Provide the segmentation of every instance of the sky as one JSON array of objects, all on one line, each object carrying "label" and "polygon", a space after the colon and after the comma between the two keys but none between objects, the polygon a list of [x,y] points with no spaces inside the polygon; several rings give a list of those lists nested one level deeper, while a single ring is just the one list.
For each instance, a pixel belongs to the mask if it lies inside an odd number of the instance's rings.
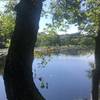
[{"label": "sky", "polygon": [[[45,19],[45,16],[44,16],[40,18],[39,27],[39,32],[43,32],[43,29],[46,28],[46,23],[52,23],[52,15],[49,14]],[[79,32],[78,28],[74,25],[69,25],[69,29],[66,30],[68,31],[62,32],[64,31],[59,31],[56,33],[60,35],[65,34],[70,34]],[[47,10],[45,11],[49,10],[50,1],[52,0],[46,0],[43,4],[43,9]],[[4,2],[0,1],[0,10],[3,10],[4,8]]]},{"label": "sky", "polygon": [[[48,23],[52,23],[52,16],[50,14],[47,18],[43,17],[41,17],[39,25],[40,29],[39,27],[39,32],[42,32],[45,27],[46,29],[46,25],[44,24]],[[62,31],[58,31],[58,33],[56,33],[60,35],[63,34],[70,34],[79,32],[78,27],[74,25],[69,25],[69,29],[66,29],[68,30],[64,32]],[[43,9],[49,10],[48,9],[50,4],[50,0],[46,0],[43,4]]]},{"label": "sky", "polygon": [[0,11],[2,11],[4,7],[4,2],[0,1]]}]

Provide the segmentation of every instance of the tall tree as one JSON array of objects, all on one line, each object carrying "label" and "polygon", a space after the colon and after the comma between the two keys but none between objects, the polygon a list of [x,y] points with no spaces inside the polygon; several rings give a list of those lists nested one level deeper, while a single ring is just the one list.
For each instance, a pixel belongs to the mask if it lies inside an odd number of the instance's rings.
[{"label": "tall tree", "polygon": [[32,67],[33,57],[33,51],[35,44],[37,36],[37,32],[38,32],[40,16],[42,8],[42,4],[43,0],[22,0],[16,5],[15,10],[17,15],[16,16],[16,22],[14,31],[12,35],[11,42],[8,53],[6,60],[6,62],[4,72],[4,81],[6,90],[7,98],[9,100],[42,100],[44,99],[41,95],[36,87],[34,82],[33,81]]}]

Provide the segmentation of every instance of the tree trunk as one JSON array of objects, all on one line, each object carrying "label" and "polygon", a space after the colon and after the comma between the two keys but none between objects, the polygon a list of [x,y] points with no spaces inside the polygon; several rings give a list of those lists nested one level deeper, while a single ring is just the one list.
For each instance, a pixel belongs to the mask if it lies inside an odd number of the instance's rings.
[{"label": "tree trunk", "polygon": [[[93,72],[93,79],[92,79],[92,100],[99,100],[99,90],[100,88],[99,88],[99,85],[100,85],[100,25],[99,25],[99,29],[98,29],[98,36],[97,36],[95,41],[96,41],[96,47],[95,47],[95,65],[96,65],[96,69],[94,70],[94,72]],[[99,23],[100,24],[100,23]]]},{"label": "tree trunk", "polygon": [[95,69],[93,73],[92,86],[92,100],[99,100],[99,74],[97,69],[96,70]]},{"label": "tree trunk", "polygon": [[21,0],[19,4],[17,4],[15,8],[16,12],[16,23],[14,32],[12,36],[11,43],[6,60],[6,62],[4,72],[4,81],[6,90],[7,98],[9,100],[44,100],[44,99],[39,92],[35,85],[33,81],[32,67],[33,57],[33,51],[35,44],[37,36],[37,34],[39,26],[40,15],[42,7],[42,0]]}]

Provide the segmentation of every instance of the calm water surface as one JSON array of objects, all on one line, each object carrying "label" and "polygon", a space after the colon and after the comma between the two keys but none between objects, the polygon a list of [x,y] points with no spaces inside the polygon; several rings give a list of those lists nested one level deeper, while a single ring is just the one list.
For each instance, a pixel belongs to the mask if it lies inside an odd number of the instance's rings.
[{"label": "calm water surface", "polygon": [[[48,56],[41,58],[43,59],[37,58],[35,59],[33,65],[33,69],[34,75],[33,73],[34,80],[36,84],[36,85],[41,93],[46,99],[47,100],[88,100],[84,98],[88,98],[90,97],[91,89],[91,79],[88,78],[88,74],[87,72],[90,68],[90,62],[94,62],[94,55],[89,55],[91,54],[85,55],[77,55],[71,56],[73,55],[58,54],[60,55],[51,55],[49,58]],[[0,77],[0,100],[6,100],[5,92],[4,89],[4,85],[3,80],[1,75]]]}]

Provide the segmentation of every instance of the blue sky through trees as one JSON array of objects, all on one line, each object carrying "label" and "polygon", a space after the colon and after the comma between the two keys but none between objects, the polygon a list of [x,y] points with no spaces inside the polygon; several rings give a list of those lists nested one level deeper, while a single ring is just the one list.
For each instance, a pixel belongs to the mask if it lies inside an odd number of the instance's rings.
[{"label": "blue sky through trees", "polygon": [[[47,28],[46,24],[48,24],[52,23],[52,15],[51,14],[47,14],[47,16],[41,16],[40,22],[39,25],[39,32],[43,32],[45,28]],[[65,34],[68,33],[66,34],[77,33],[78,32],[78,28],[74,25],[69,25],[69,28],[65,31],[59,31],[56,33],[61,34]],[[50,12],[49,5],[50,7],[50,1],[52,0],[46,0],[43,4],[43,8],[46,12],[47,11],[49,10]],[[3,11],[4,9],[5,2],[1,1],[0,2],[0,11]]]}]

